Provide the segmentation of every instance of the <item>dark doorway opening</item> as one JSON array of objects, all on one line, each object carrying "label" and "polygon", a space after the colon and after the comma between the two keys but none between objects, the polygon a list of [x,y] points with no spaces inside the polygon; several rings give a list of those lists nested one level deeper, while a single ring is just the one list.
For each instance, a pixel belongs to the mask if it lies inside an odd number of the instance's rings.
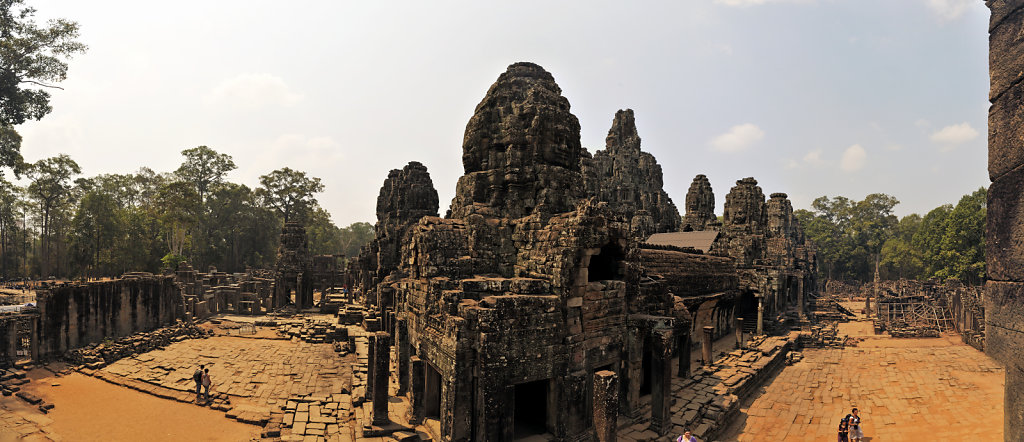
[{"label": "dark doorway opening", "polygon": [[424,364],[425,375],[424,384],[424,413],[425,417],[439,419],[441,406],[441,378],[440,373],[429,364]]},{"label": "dark doorway opening", "polygon": [[515,405],[514,416],[514,437],[517,439],[535,435],[548,433],[546,427],[549,380],[542,380],[515,385],[514,390],[514,401]]},{"label": "dark doorway opening", "polygon": [[588,271],[588,282],[607,280],[619,280],[623,279],[624,274],[623,270],[624,252],[615,244],[610,243],[601,248],[599,254],[591,256]]}]

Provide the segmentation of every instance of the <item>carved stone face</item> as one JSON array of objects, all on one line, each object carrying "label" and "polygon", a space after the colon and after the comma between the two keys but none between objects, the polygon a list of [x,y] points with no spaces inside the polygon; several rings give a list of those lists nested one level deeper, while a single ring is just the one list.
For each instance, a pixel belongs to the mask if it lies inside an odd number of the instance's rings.
[{"label": "carved stone face", "polygon": [[546,163],[563,167],[567,167],[570,165],[571,161],[570,149],[563,143],[550,143],[542,145],[542,158]]}]

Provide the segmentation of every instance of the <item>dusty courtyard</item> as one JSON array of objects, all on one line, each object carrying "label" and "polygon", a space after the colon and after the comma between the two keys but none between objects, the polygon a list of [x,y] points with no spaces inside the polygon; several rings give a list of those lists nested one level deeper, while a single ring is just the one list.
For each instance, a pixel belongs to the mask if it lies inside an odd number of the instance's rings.
[{"label": "dusty courtyard", "polygon": [[1004,370],[988,356],[965,344],[956,335],[925,339],[893,339],[886,336],[873,336],[866,321],[841,324],[840,332],[866,338],[856,346],[843,349],[807,349],[804,360],[786,368],[741,408],[742,413],[721,439],[745,441],[763,440],[808,441],[836,440],[836,430],[840,419],[857,406],[862,414],[865,442],[941,440],[1002,441]]}]

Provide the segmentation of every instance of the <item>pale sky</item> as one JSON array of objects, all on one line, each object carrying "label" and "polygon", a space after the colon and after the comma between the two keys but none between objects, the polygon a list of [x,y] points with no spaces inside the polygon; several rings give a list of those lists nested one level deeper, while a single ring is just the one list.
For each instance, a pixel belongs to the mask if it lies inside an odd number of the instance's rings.
[{"label": "pale sky", "polygon": [[814,197],[842,195],[856,199],[878,191],[898,197],[897,214],[922,213],[987,184],[987,10],[981,0],[770,0],[431,2],[250,1],[179,1],[175,2],[28,0],[42,18],[59,17],[79,21],[88,52],[73,59],[63,91],[54,91],[52,115],[20,126],[26,162],[66,152],[82,166],[84,175],[133,172],[143,165],[162,173],[178,168],[181,150],[204,144],[233,157],[238,167],[227,179],[256,187],[260,175],[287,166],[321,178],[327,189],[317,197],[340,227],[358,221],[374,222],[376,197],[388,171],[415,159],[427,165],[445,212],[462,171],[461,146],[466,123],[491,84],[512,62],[533,61],[552,73],[581,123],[583,145],[593,152],[601,148],[616,109],[634,108],[643,150],[653,153],[665,172],[665,188],[682,212],[687,188],[696,173],[709,176],[719,210],[735,180],[754,175],[765,192],[788,192],[796,208],[807,208]]}]

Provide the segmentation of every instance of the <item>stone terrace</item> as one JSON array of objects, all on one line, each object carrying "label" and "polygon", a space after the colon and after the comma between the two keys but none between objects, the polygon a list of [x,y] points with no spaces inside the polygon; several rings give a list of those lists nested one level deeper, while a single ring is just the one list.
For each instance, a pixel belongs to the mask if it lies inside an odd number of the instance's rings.
[{"label": "stone terrace", "polygon": [[237,337],[215,337],[207,339],[189,340],[173,344],[166,348],[123,359],[91,374],[102,379],[173,399],[191,401],[194,397],[194,384],[190,377],[200,363],[209,367],[213,384],[211,394],[227,395],[230,403],[220,404],[215,400],[215,407],[223,407],[228,416],[248,423],[267,424],[278,430],[290,414],[296,414],[297,408],[331,410],[317,426],[320,436],[340,436],[340,428],[350,427],[350,405],[351,365],[353,357],[339,357],[331,344],[314,344],[293,340],[260,339]]},{"label": "stone terrace", "polygon": [[860,408],[864,420],[863,429],[865,436],[877,441],[963,440],[994,441],[1003,439],[1003,369],[982,353],[960,342],[957,335],[930,339],[893,339],[882,337],[861,342],[859,346],[842,349],[809,349],[804,352],[804,360],[786,368],[751,402],[745,403],[737,420],[723,435],[722,439],[743,441],[764,440],[808,441],[835,440],[838,421],[854,407]]}]

